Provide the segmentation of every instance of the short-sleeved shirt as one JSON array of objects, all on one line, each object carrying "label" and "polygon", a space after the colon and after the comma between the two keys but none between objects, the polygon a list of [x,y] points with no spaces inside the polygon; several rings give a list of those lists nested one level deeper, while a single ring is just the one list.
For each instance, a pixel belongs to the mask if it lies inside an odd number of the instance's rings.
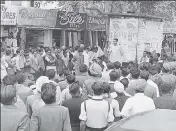
[{"label": "short-sleeved shirt", "polygon": [[93,96],[92,99],[86,100],[86,102],[84,105],[84,101],[81,105],[81,113],[79,117],[80,120],[85,121],[86,121],[86,126],[92,128],[105,128],[108,124],[108,122],[113,122],[114,120],[113,110],[111,105],[110,103],[110,107],[107,101],[102,99],[104,98],[100,96]]}]

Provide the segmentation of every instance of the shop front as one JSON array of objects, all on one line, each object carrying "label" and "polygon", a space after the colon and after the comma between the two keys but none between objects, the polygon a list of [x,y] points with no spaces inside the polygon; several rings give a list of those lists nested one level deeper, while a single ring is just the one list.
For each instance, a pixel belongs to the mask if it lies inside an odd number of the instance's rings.
[{"label": "shop front", "polygon": [[19,10],[19,12],[17,20],[17,24],[20,31],[21,37],[23,40],[22,41],[26,48],[33,46],[36,47],[42,45],[40,46],[51,47],[52,45],[52,31],[54,28],[56,24],[57,11],[54,11],[42,9],[38,9],[30,7],[20,7]]},{"label": "shop front", "polygon": [[9,5],[1,4],[1,42],[2,48],[6,48],[6,46],[13,46],[11,47],[15,46],[16,48],[17,44],[17,30],[16,26],[17,22],[17,13],[18,9],[17,6],[13,6]]},{"label": "shop front", "polygon": [[104,17],[98,17],[92,16],[88,16],[87,19],[87,26],[89,41],[91,46],[97,46],[104,47],[106,32],[106,27],[107,19]]},{"label": "shop front", "polygon": [[75,47],[81,44],[85,44],[86,43],[86,39],[85,35],[86,31],[86,14],[82,13],[67,12],[59,11],[57,14],[57,19],[56,23],[55,30],[53,30],[53,39],[55,39],[56,43],[56,45],[59,45],[59,47],[64,46],[70,46]]}]

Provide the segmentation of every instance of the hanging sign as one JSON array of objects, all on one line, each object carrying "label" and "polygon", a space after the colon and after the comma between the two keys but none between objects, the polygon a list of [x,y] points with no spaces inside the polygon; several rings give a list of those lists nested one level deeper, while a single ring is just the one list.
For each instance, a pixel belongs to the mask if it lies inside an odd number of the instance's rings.
[{"label": "hanging sign", "polygon": [[17,21],[18,25],[22,26],[26,26],[43,27],[55,27],[56,23],[57,12],[55,11],[48,10],[44,9],[39,9],[30,7],[26,8],[27,7],[21,7],[19,10],[19,14],[17,18]]},{"label": "hanging sign", "polygon": [[17,9],[19,9],[15,6],[10,6],[2,4],[1,7],[1,25],[16,25],[17,21]]},{"label": "hanging sign", "polygon": [[82,13],[66,12],[65,11],[63,12],[59,11],[57,15],[56,28],[70,29],[74,29],[81,30],[86,28],[86,14]]},{"label": "hanging sign", "polygon": [[88,16],[87,20],[88,18],[87,23],[87,28],[91,30],[98,31],[105,31],[106,29],[106,19],[102,17],[98,17]]}]

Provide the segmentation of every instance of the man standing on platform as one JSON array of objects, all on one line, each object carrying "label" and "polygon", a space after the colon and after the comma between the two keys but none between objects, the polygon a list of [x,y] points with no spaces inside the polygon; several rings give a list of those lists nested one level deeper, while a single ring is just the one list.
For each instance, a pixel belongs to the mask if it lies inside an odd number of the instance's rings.
[{"label": "man standing on platform", "polygon": [[110,45],[110,50],[109,48],[110,52],[110,62],[114,62],[113,63],[117,61],[121,62],[121,64],[124,56],[124,52],[121,45],[118,44],[118,40],[116,37],[113,41],[113,43],[114,44]]}]

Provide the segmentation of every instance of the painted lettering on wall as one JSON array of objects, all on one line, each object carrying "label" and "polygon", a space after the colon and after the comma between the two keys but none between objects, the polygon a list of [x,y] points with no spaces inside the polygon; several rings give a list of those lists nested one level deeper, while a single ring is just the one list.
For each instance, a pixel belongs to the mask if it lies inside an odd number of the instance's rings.
[{"label": "painted lettering on wall", "polygon": [[1,24],[4,25],[15,25],[16,23],[17,12],[17,8],[5,5],[1,5]]}]

